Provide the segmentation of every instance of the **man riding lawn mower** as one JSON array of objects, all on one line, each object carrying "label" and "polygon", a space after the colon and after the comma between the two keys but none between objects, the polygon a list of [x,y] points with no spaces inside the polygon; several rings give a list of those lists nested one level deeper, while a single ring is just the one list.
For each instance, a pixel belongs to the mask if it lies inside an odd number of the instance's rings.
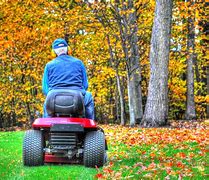
[{"label": "man riding lawn mower", "polygon": [[57,39],[52,43],[52,48],[58,57],[46,64],[44,71],[42,84],[43,92],[46,96],[46,99],[44,105],[44,113],[43,118],[36,119],[32,125],[33,129],[26,132],[23,143],[23,163],[27,166],[35,166],[42,165],[45,163],[82,163],[87,167],[102,167],[106,161],[107,157],[106,153],[107,145],[104,134],[104,131],[96,125],[94,118],[94,104],[92,96],[90,92],[86,91],[88,88],[88,82],[86,70],[82,61],[68,55],[68,43],[63,39]]}]

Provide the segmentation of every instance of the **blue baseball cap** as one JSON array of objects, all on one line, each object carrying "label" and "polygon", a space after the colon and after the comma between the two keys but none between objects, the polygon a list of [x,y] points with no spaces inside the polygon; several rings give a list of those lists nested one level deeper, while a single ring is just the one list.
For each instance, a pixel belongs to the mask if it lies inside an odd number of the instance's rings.
[{"label": "blue baseball cap", "polygon": [[52,48],[55,49],[63,47],[67,47],[68,45],[68,44],[64,39],[60,38],[56,39],[52,44]]}]

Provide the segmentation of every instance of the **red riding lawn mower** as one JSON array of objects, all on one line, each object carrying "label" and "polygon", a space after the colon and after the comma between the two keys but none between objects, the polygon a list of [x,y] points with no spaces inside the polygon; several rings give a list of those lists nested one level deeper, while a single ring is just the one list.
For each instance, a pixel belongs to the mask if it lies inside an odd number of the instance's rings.
[{"label": "red riding lawn mower", "polygon": [[79,91],[62,89],[56,89],[49,92],[46,99],[46,106],[47,112],[53,118],[40,118],[36,119],[32,125],[32,130],[27,130],[24,137],[23,146],[23,161],[24,165],[29,166],[39,166],[45,163],[74,163],[83,164],[87,167],[100,167],[104,165],[107,160],[107,156],[106,152],[107,148],[107,144],[105,138],[104,131],[95,124],[97,123],[93,120],[85,118],[85,109],[83,99],[83,95]]}]

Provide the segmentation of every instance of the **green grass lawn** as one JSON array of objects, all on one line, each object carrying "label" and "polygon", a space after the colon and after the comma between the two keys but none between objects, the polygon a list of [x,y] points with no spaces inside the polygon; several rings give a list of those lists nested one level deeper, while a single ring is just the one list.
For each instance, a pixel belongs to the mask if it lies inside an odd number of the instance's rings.
[{"label": "green grass lawn", "polygon": [[100,178],[101,179],[166,179],[209,179],[209,155],[208,157],[209,148],[208,129],[168,129],[164,128],[154,129],[155,128],[149,129],[131,128],[119,126],[108,125],[103,127],[105,131],[109,149],[108,151],[109,161],[104,167],[99,169],[87,168],[81,165],[75,165],[65,164],[61,165],[57,164],[46,164],[40,167],[24,167],[22,163],[22,140],[25,133],[21,131],[15,132],[0,132],[0,179],[45,179],[43,180],[50,179],[73,179],[84,180]]},{"label": "green grass lawn", "polygon": [[44,180],[49,179],[86,179],[86,180],[90,179],[94,179],[95,174],[97,173],[97,169],[88,168],[83,167],[85,166],[79,165],[65,165],[49,164],[39,167],[24,167],[22,163],[22,141],[24,134],[24,132],[0,132],[0,179],[36,179]]}]

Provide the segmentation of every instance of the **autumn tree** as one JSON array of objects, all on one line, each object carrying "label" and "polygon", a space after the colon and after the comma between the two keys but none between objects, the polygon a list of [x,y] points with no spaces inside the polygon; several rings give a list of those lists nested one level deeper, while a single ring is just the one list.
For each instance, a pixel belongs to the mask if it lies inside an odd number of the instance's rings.
[{"label": "autumn tree", "polygon": [[[94,5],[89,2],[88,3],[89,7],[91,11],[93,11],[95,17],[102,26],[106,41],[108,46],[109,58],[109,62],[110,66],[114,69],[116,82],[117,86],[115,96],[115,102],[117,117],[118,120],[120,116],[120,124],[125,126],[126,122],[126,118],[125,116],[126,112],[125,108],[124,87],[122,86],[121,79],[122,79],[121,75],[125,68],[123,67],[124,65],[124,59],[121,47],[120,46],[120,40],[116,23],[113,15],[108,6],[108,3],[101,3],[96,2]],[[118,100],[119,98],[119,102],[118,104]]]},{"label": "autumn tree", "polygon": [[208,16],[207,12],[209,11],[209,2],[203,2],[203,6],[202,11],[203,17],[199,23],[202,28],[203,36],[202,40],[203,44],[204,45],[202,46],[207,48],[203,48],[203,52],[204,60],[206,60],[206,64],[204,69],[205,69],[206,78],[204,78],[205,80],[207,92],[206,99],[206,105],[207,113],[206,117],[209,118],[209,50],[208,46],[209,40],[208,38],[209,34],[209,23]]},{"label": "autumn tree", "polygon": [[[128,100],[129,105],[130,123],[131,126],[134,126],[137,121],[140,122],[142,118],[143,113],[142,106],[142,101],[141,78],[141,69],[139,64],[139,60],[140,56],[139,55],[138,36],[138,32],[137,13],[134,1],[128,0],[127,2],[116,0],[112,2],[102,2],[100,3],[96,2],[97,7],[93,10],[96,11],[96,15],[98,19],[103,25],[103,26],[107,27],[107,21],[110,26],[115,22],[117,26],[114,25],[114,28],[117,28],[118,32],[113,35],[117,38],[115,39],[120,39],[121,46],[123,51],[126,66],[127,78]],[[113,56],[112,49],[110,46],[110,41],[108,40],[108,42],[110,49],[110,56],[113,61]],[[111,11],[112,19],[108,20],[111,16],[106,14]],[[119,78],[117,77],[118,86],[119,84]],[[107,39],[110,38],[108,33],[107,35]],[[124,104],[121,98],[121,104]],[[106,13],[100,13],[102,12],[106,11]],[[112,27],[112,31],[114,31],[113,29]],[[105,8],[105,10],[102,9]]]},{"label": "autumn tree", "polygon": [[[9,0],[0,2],[0,76],[0,127],[28,124],[29,120],[32,120],[42,114],[42,107],[44,100],[41,89],[41,80],[45,64],[53,58],[51,54],[51,43],[58,37],[67,38],[70,46],[70,55],[74,56],[82,60],[86,67],[89,79],[89,90],[93,94],[95,102],[96,115],[99,122],[119,122],[119,117],[122,121],[129,119],[124,116],[123,110],[128,112],[128,88],[127,81],[129,72],[130,77],[135,74],[138,82],[141,87],[142,94],[143,106],[146,102],[162,101],[162,107],[164,104],[163,97],[159,95],[162,87],[159,81],[163,83],[166,78],[163,79],[164,69],[160,59],[156,64],[152,55],[148,61],[149,54],[152,24],[153,24],[153,15],[155,4],[155,0],[119,1],[90,1],[94,10],[96,9],[98,17],[95,16],[95,11],[88,7],[86,1],[80,0],[24,1]],[[197,118],[206,118],[207,114],[206,108],[209,103],[209,97],[207,94],[209,76],[206,74],[208,65],[207,11],[208,7],[206,2],[196,1],[194,5],[184,1],[174,1],[171,46],[169,65],[169,80],[168,84],[169,102],[169,119],[181,119],[185,117],[187,88],[186,81],[187,68],[186,64],[188,55],[187,43],[188,33],[188,17],[193,17],[190,12],[195,12],[194,24],[195,26],[195,43],[194,80],[194,97]],[[154,51],[158,36],[161,38],[161,33],[152,36],[152,53]],[[151,86],[147,89],[149,78],[151,82],[155,81],[158,86]],[[150,88],[155,87],[154,93],[159,97],[151,97]],[[161,113],[159,106],[155,106],[158,110],[150,110],[151,114],[157,113]],[[139,68],[141,68],[141,75],[136,74],[134,67]],[[165,42],[163,41],[159,47],[159,55]],[[159,80],[154,78],[154,73],[158,73]],[[131,99],[134,108],[134,104],[135,98]],[[157,67],[162,71],[155,71]],[[161,25],[158,30],[162,30]],[[134,81],[134,77],[129,79]],[[104,22],[103,26],[100,20]],[[166,12],[162,11],[161,15]],[[167,56],[167,52],[163,55]],[[149,67],[151,62],[151,70]],[[152,109],[147,106],[147,109]]]},{"label": "autumn tree", "polygon": [[50,56],[50,50],[45,49],[50,43],[49,39],[54,35],[49,32],[52,31],[57,31],[56,26],[51,26],[51,19],[44,10],[44,6],[51,6],[48,2],[44,4],[40,1],[33,2],[27,1],[28,2],[10,0],[6,2],[1,2],[0,11],[1,16],[0,20],[1,22],[0,49],[1,71],[2,74],[0,87],[1,91],[0,95],[3,126],[9,126],[18,124],[18,122],[27,122],[36,117],[41,112],[43,99],[42,98],[40,84],[42,72],[41,68],[44,64],[45,58]]},{"label": "autumn tree", "polygon": [[194,17],[195,13],[195,9],[191,7],[195,5],[195,3],[193,0],[189,0],[191,1],[188,1],[189,5],[189,9],[193,9],[193,11],[189,10],[190,17],[189,15],[188,20],[188,29],[187,48],[187,54],[188,52],[187,59],[187,88],[186,111],[185,118],[188,120],[195,119],[196,117],[195,107],[194,94],[194,62],[196,57],[195,50],[195,21]]},{"label": "autumn tree", "polygon": [[120,72],[119,68],[120,62],[118,53],[116,49],[117,40],[116,39],[115,46],[112,46],[110,41],[110,37],[107,33],[106,37],[107,35],[107,40],[109,49],[110,59],[111,64],[113,67],[115,71],[116,75],[117,89],[119,94],[120,106],[120,120],[121,118],[120,123],[121,125],[125,125],[126,124],[126,120],[125,113],[126,115],[125,107],[125,103],[123,87],[121,81]]},{"label": "autumn tree", "polygon": [[175,1],[173,9],[173,20],[171,42],[171,49],[169,65],[169,119],[181,119],[185,118],[186,105],[187,93],[187,66],[188,50],[187,46],[188,38],[188,17],[194,17],[195,35],[195,52],[193,61],[194,81],[194,97],[196,114],[197,118],[206,118],[206,107],[208,100],[207,96],[206,69],[208,58],[206,54],[207,46],[205,42],[206,38],[203,28],[206,21],[207,21],[206,8],[205,3],[201,1],[196,1],[194,5],[190,6],[192,5],[188,2],[182,1]]},{"label": "autumn tree", "polygon": [[134,1],[132,0],[128,0],[127,2],[115,0],[115,2],[113,6],[113,8],[115,15],[116,20],[119,28],[122,47],[127,62],[126,64],[127,74],[127,78],[129,103],[130,125],[134,126],[137,121],[140,122],[142,118],[143,114],[142,103],[141,78],[141,68],[139,64],[139,53],[138,38],[137,31],[138,33],[137,17],[137,13],[134,5]]},{"label": "autumn tree", "polygon": [[[56,37],[64,37],[65,33],[65,21],[63,21],[63,14],[57,12],[60,6],[52,1],[48,2],[44,2],[40,0],[34,2],[28,1],[27,2],[10,0],[6,2],[1,2],[0,11],[0,19],[1,23],[0,48],[1,75],[1,85],[0,99],[1,109],[0,107],[1,115],[1,127],[17,125],[22,122],[28,123],[38,116],[41,116],[42,112],[42,106],[44,99],[41,89],[41,80],[45,64],[53,58],[51,55],[51,44]],[[71,12],[75,14],[76,13],[71,11],[65,16],[70,16]]]},{"label": "autumn tree", "polygon": [[145,113],[141,125],[145,127],[154,127],[161,126],[165,125],[168,117],[168,65],[169,61],[170,43],[171,26],[172,10],[172,0],[157,0],[156,2],[154,22],[152,32],[151,44],[150,55],[150,68],[151,68],[149,85],[148,90],[148,94],[147,101],[145,109]]}]

